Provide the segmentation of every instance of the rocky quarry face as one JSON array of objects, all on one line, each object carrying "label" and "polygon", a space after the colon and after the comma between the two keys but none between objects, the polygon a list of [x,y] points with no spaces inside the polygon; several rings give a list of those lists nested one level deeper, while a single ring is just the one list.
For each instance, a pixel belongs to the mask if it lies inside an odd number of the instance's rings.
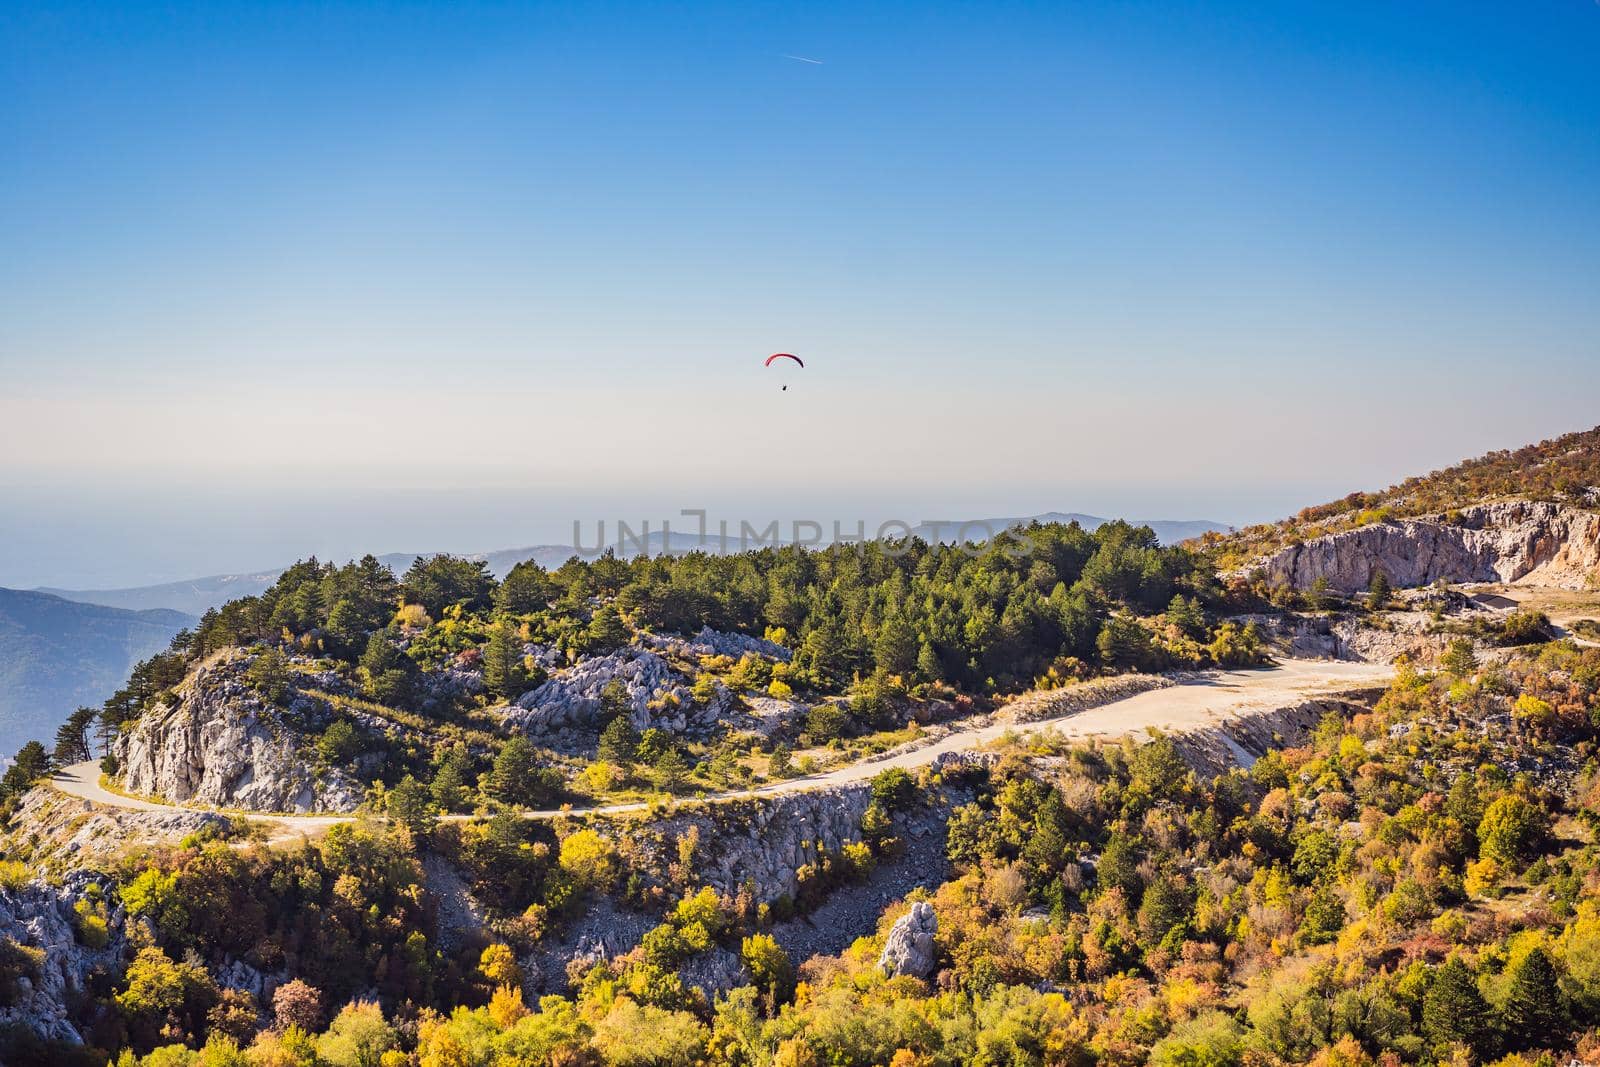
[{"label": "rocky quarry face", "polygon": [[323,702],[297,695],[287,710],[268,704],[244,679],[245,658],[230,658],[201,667],[179,691],[176,704],[157,706],[117,739],[114,746],[125,790],[178,803],[191,801],[210,806],[280,812],[353,812],[362,800],[362,787],[338,768],[317,769],[315,757],[307,751],[305,738],[331,720]]},{"label": "rocky quarry face", "polygon": [[1212,777],[1236,768],[1247,768],[1269,751],[1304,744],[1327,715],[1336,714],[1347,719],[1371,706],[1362,696],[1377,698],[1380,687],[1365,694],[1355,693],[1306,701],[1269,712],[1230,717],[1209,726],[1180,733],[1173,738],[1184,761],[1202,777]]},{"label": "rocky quarry face", "polygon": [[879,968],[890,977],[908,975],[919,978],[927,978],[933,973],[935,962],[935,936],[937,932],[937,915],[930,904],[919,901],[912,904],[910,910],[893,924],[878,962]]},{"label": "rocky quarry face", "polygon": [[1443,579],[1449,582],[1497,582],[1580,590],[1600,578],[1600,513],[1548,502],[1510,501],[1472,506],[1451,514],[1377,523],[1292,545],[1259,560],[1248,569],[1261,572],[1268,581],[1307,590],[1318,578],[1326,578],[1331,592],[1347,595],[1366,591],[1375,573],[1381,571],[1394,586],[1419,586]]}]

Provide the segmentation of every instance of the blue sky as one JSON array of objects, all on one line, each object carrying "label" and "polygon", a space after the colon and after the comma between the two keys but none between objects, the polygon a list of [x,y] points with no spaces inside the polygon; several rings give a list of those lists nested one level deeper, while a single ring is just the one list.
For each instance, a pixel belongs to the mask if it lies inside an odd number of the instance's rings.
[{"label": "blue sky", "polygon": [[[315,542],[321,551],[500,547],[597,511],[627,514],[703,504],[764,514],[968,514],[1066,509],[1244,521],[1600,420],[1600,3],[1542,0],[1531,4],[1020,4],[7,4],[0,21],[0,475],[13,514],[0,517],[0,583],[69,582],[90,551],[118,574],[176,577],[247,546],[228,532],[264,508],[275,535],[233,566],[264,566]],[[427,490],[515,504],[464,508],[459,528],[406,520],[403,504],[370,531],[336,501]],[[145,541],[180,522],[200,546],[149,558],[79,528],[92,513],[123,515]],[[782,394],[759,360],[775,349],[803,353],[809,367]],[[313,492],[326,523],[297,523]]]}]

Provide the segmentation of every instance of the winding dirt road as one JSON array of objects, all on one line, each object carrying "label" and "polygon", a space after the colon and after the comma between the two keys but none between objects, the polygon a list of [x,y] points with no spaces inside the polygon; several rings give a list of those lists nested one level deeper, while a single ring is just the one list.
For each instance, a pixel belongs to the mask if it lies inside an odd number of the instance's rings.
[{"label": "winding dirt road", "polygon": [[[977,749],[1008,734],[1019,735],[1050,730],[1070,739],[1107,738],[1142,734],[1151,729],[1179,733],[1238,718],[1275,711],[1307,700],[1387,683],[1394,670],[1387,665],[1333,661],[1284,660],[1272,668],[1218,672],[1173,686],[1147,691],[1088,710],[1020,725],[1002,722],[956,729],[933,741],[892,755],[850,763],[815,775],[776,782],[756,788],[715,794],[707,800],[726,801],[815,790],[865,781],[887,768],[914,769],[932,764],[942,755]],[[103,788],[99,763],[87,762],[66,767],[54,776],[51,784],[61,792],[99,805],[141,811],[205,810],[123,795]],[[228,812],[271,823],[285,830],[314,833],[355,817],[339,814],[314,815]],[[650,804],[640,802],[524,812],[526,818],[545,819],[574,814],[616,814],[646,810]],[[446,818],[463,821],[473,816],[459,815]]]}]

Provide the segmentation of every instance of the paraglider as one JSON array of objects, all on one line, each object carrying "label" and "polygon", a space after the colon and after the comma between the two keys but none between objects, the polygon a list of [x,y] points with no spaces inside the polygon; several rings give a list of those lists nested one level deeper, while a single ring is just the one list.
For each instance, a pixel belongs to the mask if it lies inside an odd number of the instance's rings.
[{"label": "paraglider", "polygon": [[[771,367],[775,361],[783,359],[791,360],[800,367],[804,368],[804,363],[798,356],[788,353],[781,352],[770,355],[765,361],[764,366]],[[787,384],[783,384],[782,390],[787,392]]]}]

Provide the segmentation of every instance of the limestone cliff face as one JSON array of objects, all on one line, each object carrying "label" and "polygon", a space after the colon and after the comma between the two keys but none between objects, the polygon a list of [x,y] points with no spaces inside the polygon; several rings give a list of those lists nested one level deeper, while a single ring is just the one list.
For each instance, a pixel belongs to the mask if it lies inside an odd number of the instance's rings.
[{"label": "limestone cliff face", "polygon": [[1580,590],[1600,577],[1600,513],[1547,502],[1509,501],[1473,506],[1452,514],[1378,523],[1292,545],[1257,561],[1250,569],[1261,572],[1269,581],[1307,589],[1319,578],[1326,578],[1331,592],[1350,594],[1364,591],[1379,570],[1397,587],[1424,585],[1442,578],[1451,582],[1501,582]]},{"label": "limestone cliff face", "polygon": [[200,667],[177,692],[176,703],[157,705],[117,739],[114,748],[125,790],[178,803],[191,801],[210,806],[281,812],[354,811],[363,797],[361,786],[338,768],[319,768],[308,739],[330,722],[327,708],[319,701],[295,694],[286,709],[269,703],[243,678],[247,657],[231,656]]}]

